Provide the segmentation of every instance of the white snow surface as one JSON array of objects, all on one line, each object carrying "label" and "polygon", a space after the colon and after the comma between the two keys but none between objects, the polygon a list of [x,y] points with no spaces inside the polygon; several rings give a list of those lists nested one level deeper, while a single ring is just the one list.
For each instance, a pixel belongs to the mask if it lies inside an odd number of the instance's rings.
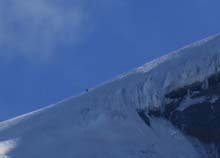
[{"label": "white snow surface", "polygon": [[188,97],[180,103],[179,108],[178,106],[177,110],[182,111],[183,111],[189,107],[196,104],[204,103],[207,99],[207,97],[203,97],[205,96],[197,98],[192,98]]},{"label": "white snow surface", "polygon": [[8,158],[7,153],[9,153],[9,151],[11,151],[14,147],[15,149],[16,143],[14,140],[10,140],[6,141],[0,142],[0,158]]},{"label": "white snow surface", "polygon": [[[164,94],[177,88],[198,81],[203,81],[208,76],[220,70],[220,36],[217,35],[195,43],[146,64],[103,84],[92,89],[88,93],[84,92],[79,96],[71,98],[37,111],[0,123],[0,158],[98,158],[169,158],[173,157],[178,158],[199,158],[204,156],[199,154],[204,152],[199,151],[192,145],[191,141],[178,130],[165,120],[153,118],[151,120],[151,127],[147,126],[137,114],[136,109],[145,108],[163,108],[165,101]],[[12,140],[19,140],[15,145]]]}]

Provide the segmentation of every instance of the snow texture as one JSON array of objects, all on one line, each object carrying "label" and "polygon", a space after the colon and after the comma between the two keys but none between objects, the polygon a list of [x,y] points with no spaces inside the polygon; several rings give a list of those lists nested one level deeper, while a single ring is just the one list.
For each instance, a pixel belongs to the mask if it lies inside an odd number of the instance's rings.
[{"label": "snow texture", "polygon": [[183,111],[189,107],[193,105],[199,104],[205,102],[207,99],[207,97],[205,97],[193,98],[193,99],[189,97],[186,98],[186,99],[181,102],[179,108],[178,106],[177,110],[182,111]]},{"label": "snow texture", "polygon": [[8,158],[8,156],[6,156],[8,152],[9,153],[14,147],[15,149],[16,143],[14,140],[10,140],[6,141],[0,142],[0,158]]},{"label": "snow texture", "polygon": [[[0,123],[0,158],[58,158],[62,157],[67,158],[159,158],[169,158],[173,157],[178,158],[194,158],[205,157],[198,154],[203,152],[198,152],[190,140],[168,122],[162,119],[151,118],[151,127],[147,126],[138,115],[136,109],[160,108],[162,111],[166,101],[164,95],[169,92],[177,88],[198,81],[203,81],[208,76],[220,70],[220,36],[214,36],[195,43],[146,64],[103,84],[83,93],[79,96],[73,97],[43,109]],[[9,140],[19,140],[18,143]]]}]

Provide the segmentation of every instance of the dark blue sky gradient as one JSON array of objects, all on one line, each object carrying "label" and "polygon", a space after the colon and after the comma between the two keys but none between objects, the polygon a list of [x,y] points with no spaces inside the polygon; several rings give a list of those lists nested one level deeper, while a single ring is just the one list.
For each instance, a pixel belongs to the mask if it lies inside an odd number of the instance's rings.
[{"label": "dark blue sky gradient", "polygon": [[[23,56],[19,56],[19,50],[0,47],[0,51],[7,54],[10,51],[18,51],[14,58],[7,60],[1,52],[0,69],[1,74],[0,83],[0,121],[34,110],[63,99],[78,94],[86,89],[118,75],[142,64],[192,42],[220,32],[220,12],[219,8],[220,4],[220,0],[183,0],[185,1],[171,0],[166,1],[162,0],[113,0],[109,3],[107,0],[87,1],[85,0],[83,6],[88,15],[86,23],[87,27],[82,31],[79,41],[74,42],[69,39],[63,39],[57,44],[53,54],[48,61],[28,60]],[[65,0],[59,1],[57,0],[53,2],[65,8],[70,9],[79,3],[80,7],[80,1]]]}]

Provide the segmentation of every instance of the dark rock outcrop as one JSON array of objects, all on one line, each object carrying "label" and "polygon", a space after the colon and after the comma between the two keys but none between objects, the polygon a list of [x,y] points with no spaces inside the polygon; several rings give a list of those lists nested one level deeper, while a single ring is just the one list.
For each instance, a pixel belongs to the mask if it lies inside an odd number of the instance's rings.
[{"label": "dark rock outcrop", "polygon": [[165,98],[170,101],[165,105],[166,106],[162,114],[158,109],[157,111],[151,110],[149,111],[149,115],[153,115],[155,117],[164,117],[169,120],[177,127],[182,130],[186,134],[192,136],[199,139],[201,141],[206,144],[214,144],[216,149],[217,155],[220,155],[220,73],[215,73],[207,78],[204,82],[196,82],[190,85],[185,86],[175,90],[165,95]]},{"label": "dark rock outcrop", "polygon": [[[179,89],[171,92],[165,96],[169,99],[174,100],[173,102],[165,106],[165,113],[168,119],[176,126],[182,130],[186,133],[195,137],[205,142],[210,143],[220,143],[220,73],[217,73],[210,76],[206,81],[202,82],[197,82]],[[185,101],[185,105],[181,104]],[[187,104],[187,98],[189,100]],[[186,106],[185,108],[180,106]],[[194,101],[197,99],[199,101]]]}]

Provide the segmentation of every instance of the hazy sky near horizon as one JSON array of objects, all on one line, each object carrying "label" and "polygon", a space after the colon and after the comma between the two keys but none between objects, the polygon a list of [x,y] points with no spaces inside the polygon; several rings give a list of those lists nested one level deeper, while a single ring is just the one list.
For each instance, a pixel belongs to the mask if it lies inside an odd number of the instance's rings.
[{"label": "hazy sky near horizon", "polygon": [[192,42],[220,32],[220,12],[219,8],[220,4],[220,0],[186,0],[182,1],[174,0],[93,0],[0,0],[0,70],[1,74],[0,81],[0,121],[28,112],[32,111],[71,96],[76,95],[85,90],[142,64]]}]

